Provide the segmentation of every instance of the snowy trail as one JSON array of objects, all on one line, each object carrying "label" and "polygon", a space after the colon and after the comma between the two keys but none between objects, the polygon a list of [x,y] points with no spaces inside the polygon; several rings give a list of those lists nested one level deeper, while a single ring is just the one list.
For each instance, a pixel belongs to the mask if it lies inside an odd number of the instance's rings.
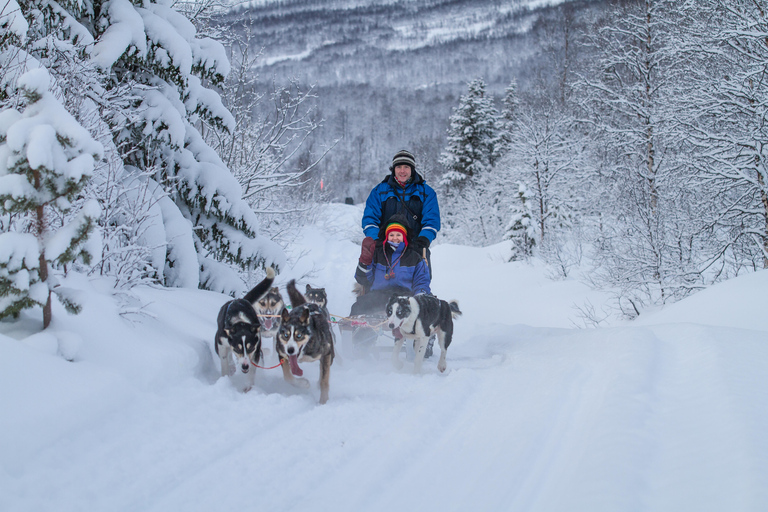
[{"label": "snowy trail", "polygon": [[[395,372],[387,355],[374,362],[343,358],[332,365],[330,402],[319,407],[318,364],[304,364],[309,392],[284,384],[279,370],[259,370],[253,391],[241,393],[242,378],[221,378],[212,346],[216,312],[227,297],[197,290],[137,289],[144,313],[121,317],[112,296],[92,282],[81,283],[85,311],[75,318],[56,310],[53,331],[24,338],[3,323],[0,343],[0,510],[18,512],[104,510],[117,512],[243,510],[296,511],[426,511],[507,510],[535,512],[645,510],[678,512],[682,510],[759,512],[768,509],[768,325],[763,309],[768,301],[768,271],[725,282],[634,323],[596,329],[573,329],[573,305],[588,299],[598,307],[605,297],[574,281],[551,281],[539,264],[505,263],[502,246],[483,249],[446,245],[434,247],[435,294],[446,299],[459,298],[464,315],[458,319],[445,375],[437,372],[435,358],[426,361],[421,375],[411,375],[411,364]],[[290,272],[280,275],[282,287],[291,277],[327,288],[334,315],[348,311],[351,304],[349,266],[359,252],[349,233],[357,233],[359,217],[336,215],[332,237],[318,229],[304,232],[302,242],[311,249]],[[65,333],[82,338],[73,364],[58,354],[56,336]]]},{"label": "snowy trail", "polygon": [[[225,378],[212,385],[197,378],[153,392],[138,390],[91,427],[71,429],[53,443],[27,452],[17,474],[4,480],[5,495],[17,498],[7,510],[76,510],[86,505],[92,510],[205,510],[213,502],[219,510],[234,507],[276,510],[403,510],[466,510],[480,502],[488,510],[674,510],[679,506],[701,510],[754,510],[767,496],[755,493],[755,484],[733,475],[767,475],[764,440],[748,435],[768,426],[765,413],[757,414],[737,397],[766,382],[758,363],[747,364],[738,357],[724,357],[722,339],[711,339],[695,325],[665,328],[615,329],[593,332],[508,327],[505,343],[495,334],[468,339],[449,350],[449,373],[438,375],[431,359],[421,376],[393,371],[387,358],[376,362],[350,361],[333,371],[330,403],[317,407],[316,367],[305,368],[314,386],[309,394],[285,386],[278,373],[261,372],[255,390],[243,395]],[[767,355],[761,333],[747,331],[735,344]],[[701,479],[719,482],[710,492],[700,486]],[[39,482],[47,482],[45,493],[40,493]]]}]

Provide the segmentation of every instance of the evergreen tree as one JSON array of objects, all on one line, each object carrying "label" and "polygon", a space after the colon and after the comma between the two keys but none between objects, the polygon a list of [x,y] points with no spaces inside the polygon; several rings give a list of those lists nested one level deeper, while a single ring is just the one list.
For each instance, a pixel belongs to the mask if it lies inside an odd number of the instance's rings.
[{"label": "evergreen tree", "polygon": [[[5,64],[21,61],[20,70],[30,58],[49,68],[59,82],[71,82],[68,72],[56,73],[57,60],[49,51],[69,45],[69,53],[82,57],[95,72],[99,80],[62,90],[69,107],[73,97],[87,98],[94,102],[98,118],[87,127],[91,130],[110,133],[106,165],[97,164],[96,175],[110,174],[96,181],[125,189],[122,193],[111,194],[110,199],[136,197],[124,191],[141,188],[149,195],[138,218],[123,213],[135,209],[106,205],[102,228],[123,233],[133,232],[132,238],[107,237],[127,247],[143,242],[153,255],[136,259],[135,263],[142,267],[151,262],[156,278],[168,286],[198,286],[234,293],[244,287],[233,267],[244,269],[285,261],[279,246],[259,235],[256,215],[242,198],[242,188],[231,172],[200,134],[201,128],[230,131],[235,123],[214,88],[221,84],[230,67],[223,46],[212,39],[198,37],[194,26],[173,7],[171,0],[147,1],[139,5],[126,0],[97,0],[91,3],[58,3],[48,0],[19,1],[31,50],[27,55],[11,37],[24,31],[22,27],[0,33],[0,59]],[[99,266],[106,273],[120,272],[112,260]],[[139,222],[152,225],[152,229],[119,227]],[[20,27],[21,23],[0,23],[0,27]],[[13,83],[13,76],[1,83]]]},{"label": "evergreen tree", "polygon": [[[219,85],[229,72],[229,65],[222,44],[207,38],[197,38],[194,26],[167,1],[146,2],[139,8],[125,0],[113,1],[99,5],[105,10],[97,10],[93,25],[97,31],[91,56],[101,69],[113,76],[117,84],[131,80],[137,81],[135,115],[116,135],[116,140],[128,150],[123,155],[124,162],[139,169],[155,169],[153,179],[176,207],[163,210],[163,221],[168,226],[165,283],[174,286],[199,286],[211,289],[225,290],[221,282],[233,279],[220,275],[225,268],[216,262],[230,263],[245,268],[282,262],[282,251],[274,243],[259,236],[257,217],[243,199],[240,185],[219,157],[203,139],[195,124],[202,121],[217,129],[233,130],[234,120],[217,93],[205,84]],[[131,30],[126,31],[126,22],[130,19]],[[194,247],[185,242],[191,236]],[[186,222],[178,222],[179,213]],[[198,268],[198,272],[189,272],[192,267]]]},{"label": "evergreen tree", "polygon": [[535,229],[531,211],[531,205],[529,193],[527,189],[523,183],[518,183],[518,192],[516,197],[512,203],[510,220],[503,239],[512,241],[512,250],[509,261],[527,259],[532,256],[533,250],[535,246]]},{"label": "evergreen tree", "polygon": [[502,102],[503,107],[499,117],[498,126],[499,127],[498,144],[495,149],[499,157],[504,155],[508,151],[512,137],[515,132],[519,113],[520,103],[517,87],[517,82],[513,79],[507,87],[505,91],[505,95]]},{"label": "evergreen tree", "polygon": [[451,117],[447,138],[448,145],[441,158],[441,163],[447,170],[440,183],[448,186],[461,185],[470,182],[492,167],[495,161],[498,132],[497,123],[498,114],[491,98],[486,95],[486,85],[482,78],[477,78],[468,85],[468,93],[460,97],[459,103]]},{"label": "evergreen tree", "polygon": [[[88,238],[101,211],[96,201],[85,203],[75,217],[62,225],[52,226],[51,212],[59,218],[65,217],[93,172],[95,159],[101,158],[103,147],[72,117],[49,91],[50,79],[48,72],[41,68],[26,73],[17,80],[27,103],[22,114],[11,108],[0,113],[0,214],[16,216],[15,229],[0,235],[0,308],[0,317],[17,314],[21,310],[37,304],[43,306],[44,328],[51,323],[51,293],[59,291],[50,270],[55,266],[60,267],[81,258],[87,265],[96,251],[88,245]],[[61,293],[60,298],[69,311],[78,312],[78,305]]]},{"label": "evergreen tree", "polygon": [[480,77],[468,84],[468,93],[460,97],[459,103],[450,119],[450,127],[448,131],[448,146],[439,159],[445,170],[439,183],[443,186],[441,205],[443,233],[450,240],[463,240],[476,246],[499,241],[504,224],[502,220],[501,195],[503,189],[490,172],[497,155],[498,139],[498,115],[491,98],[486,95],[485,84]]}]

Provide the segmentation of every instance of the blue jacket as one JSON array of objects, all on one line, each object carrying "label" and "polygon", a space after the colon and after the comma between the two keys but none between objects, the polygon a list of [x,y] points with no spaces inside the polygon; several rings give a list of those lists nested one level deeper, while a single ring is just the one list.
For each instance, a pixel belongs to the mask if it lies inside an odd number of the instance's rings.
[{"label": "blue jacket", "polygon": [[388,176],[372,190],[367,199],[362,221],[362,227],[365,235],[375,239],[383,239],[385,229],[390,218],[397,213],[405,216],[408,220],[408,234],[414,238],[423,236],[432,242],[440,229],[440,213],[436,194],[434,190],[424,182],[423,177],[414,171],[412,179],[404,189],[396,182],[393,173]]},{"label": "blue jacket", "polygon": [[[419,254],[404,243],[399,244],[394,250],[387,242],[377,243],[372,264],[366,267],[358,266],[356,273],[356,280],[362,284],[368,284],[371,290],[383,289],[397,286],[401,286],[411,290],[414,294],[423,293],[431,293],[430,286],[431,277],[427,264]],[[395,275],[389,279],[385,279],[389,268],[387,257],[389,262],[394,264],[391,268]]]}]

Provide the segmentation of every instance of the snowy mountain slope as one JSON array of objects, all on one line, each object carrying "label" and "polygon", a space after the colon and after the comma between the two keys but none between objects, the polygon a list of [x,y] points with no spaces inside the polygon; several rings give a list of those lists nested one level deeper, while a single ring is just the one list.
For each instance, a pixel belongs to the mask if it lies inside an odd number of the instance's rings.
[{"label": "snowy mountain slope", "polygon": [[[419,376],[393,370],[389,361],[343,359],[333,364],[330,403],[318,407],[317,365],[303,365],[313,385],[307,393],[284,384],[278,370],[260,370],[254,390],[240,393],[243,378],[219,378],[211,346],[216,312],[227,297],[202,291],[139,289],[143,313],[123,315],[99,282],[71,281],[81,291],[85,310],[74,318],[56,310],[52,332],[28,337],[35,320],[0,324],[0,501],[0,510],[206,511],[211,510],[435,510],[598,511],[639,510],[756,511],[768,508],[768,343],[768,319],[744,308],[720,308],[729,301],[768,304],[764,272],[739,277],[654,314],[648,321],[590,330],[571,328],[576,305],[587,299],[599,306],[606,297],[573,281],[548,281],[541,266],[503,262],[503,245],[482,249],[437,244],[433,256],[436,294],[459,299],[465,314],[456,321],[457,335],[448,353],[448,372],[439,375],[431,358]],[[302,257],[294,268],[279,277],[281,286],[291,277],[329,288],[331,313],[344,314],[351,303],[352,271],[357,255],[359,208],[335,204],[318,214],[317,225],[305,227],[292,250]]]},{"label": "snowy mountain slope", "polygon": [[[547,11],[570,2],[582,8],[596,2],[587,0],[529,0],[480,2],[468,0],[421,0],[401,2],[383,0],[370,2],[340,1],[253,2],[249,4],[238,4],[230,15],[223,18],[221,23],[243,33],[247,26],[257,48],[262,50],[263,58],[259,60],[260,72],[280,76],[300,76],[309,83],[315,83],[322,87],[330,84],[361,83],[408,88],[415,84],[452,83],[464,84],[466,76],[476,76],[482,69],[494,71],[494,77],[500,68],[509,68],[511,58],[520,59],[521,45],[511,42],[510,38],[527,33]],[[448,62],[457,58],[461,59],[463,67],[453,68]],[[478,45],[486,50],[481,53],[471,52],[470,48]],[[489,82],[494,83],[493,76],[481,72]],[[476,55],[484,55],[489,59],[477,59]],[[428,66],[420,72],[419,66]]]},{"label": "snowy mountain slope", "polygon": [[[574,0],[487,2],[444,0],[420,0],[407,2],[380,1],[374,2],[306,2],[238,5],[234,10],[239,16],[245,15],[262,33],[276,36],[278,40],[268,40],[267,51],[271,57],[265,60],[265,66],[282,60],[276,52],[285,52],[285,45],[314,41],[316,46],[306,45],[304,59],[324,45],[341,45],[356,53],[366,47],[376,47],[389,51],[406,51],[448,42],[495,38],[526,32],[537,18],[535,11],[552,7]],[[303,26],[315,29],[299,33],[296,29]],[[295,54],[288,53],[281,57],[287,59],[295,58]]]},{"label": "snowy mountain slope", "polygon": [[[481,76],[487,85],[487,93],[500,101],[513,79],[524,94],[544,79],[559,81],[557,60],[562,57],[566,43],[572,64],[586,61],[590,48],[570,40],[593,25],[606,12],[607,0],[527,1],[427,0],[410,1],[334,2],[299,0],[280,2],[262,2],[230,12],[217,20],[222,31],[237,35],[250,46],[249,58],[259,55],[251,72],[259,76],[258,91],[269,95],[275,82],[281,86],[294,78],[305,90],[311,86],[317,119],[323,119],[323,129],[312,134],[303,148],[335,147],[314,170],[317,181],[324,176],[328,194],[340,201],[349,196],[362,201],[396,151],[405,147],[414,151],[423,171],[438,172],[450,116],[471,80]],[[271,102],[264,102],[262,116],[271,114]],[[231,61],[236,67],[239,44]]]}]

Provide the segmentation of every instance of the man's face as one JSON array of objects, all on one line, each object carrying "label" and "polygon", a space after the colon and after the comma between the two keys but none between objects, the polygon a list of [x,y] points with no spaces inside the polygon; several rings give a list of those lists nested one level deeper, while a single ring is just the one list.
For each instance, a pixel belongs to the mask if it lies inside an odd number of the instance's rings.
[{"label": "man's face", "polygon": [[395,167],[395,176],[398,181],[402,183],[406,182],[411,176],[412,171],[410,166],[406,164],[400,164]]}]

